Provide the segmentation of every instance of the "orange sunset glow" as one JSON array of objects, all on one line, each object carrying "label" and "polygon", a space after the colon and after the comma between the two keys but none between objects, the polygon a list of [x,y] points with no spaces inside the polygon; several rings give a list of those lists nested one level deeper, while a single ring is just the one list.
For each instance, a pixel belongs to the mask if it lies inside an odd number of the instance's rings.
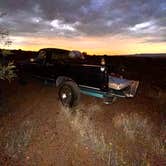
[{"label": "orange sunset glow", "polygon": [[49,0],[48,2],[42,1],[40,3],[32,1],[26,2],[21,1],[18,3],[14,1],[7,1],[1,4],[0,11],[0,23],[1,27],[6,28],[9,32],[12,43],[9,49],[36,50],[43,48],[63,48],[73,50],[78,50],[86,52],[89,54],[106,54],[110,55],[150,53],[166,53],[166,41],[165,37],[166,33],[166,4],[164,0],[156,1],[152,1],[145,2],[134,1],[127,0],[126,2],[120,1],[92,0],[86,2],[78,1],[79,2],[74,1],[66,6],[66,1],[53,1]]},{"label": "orange sunset glow", "polygon": [[11,47],[14,49],[33,50],[37,51],[38,50],[42,48],[50,48],[48,47],[57,48],[61,48],[65,49],[74,50],[74,49],[89,53],[90,54],[101,54],[116,55],[127,54],[148,53],[165,53],[166,51],[165,43],[144,43],[142,39],[123,37],[118,36],[112,37],[107,36],[103,37],[92,37],[94,38],[86,37],[77,37],[73,38],[55,37],[57,38],[50,37],[44,38],[46,37],[12,37],[13,43]]}]

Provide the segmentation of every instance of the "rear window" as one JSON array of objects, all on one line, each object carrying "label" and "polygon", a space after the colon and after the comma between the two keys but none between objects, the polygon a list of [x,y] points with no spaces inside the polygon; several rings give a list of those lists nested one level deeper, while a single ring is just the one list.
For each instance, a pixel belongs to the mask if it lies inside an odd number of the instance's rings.
[{"label": "rear window", "polygon": [[66,53],[59,53],[53,52],[51,58],[53,60],[66,59],[70,58],[69,57],[68,55],[70,54]]},{"label": "rear window", "polygon": [[46,51],[43,50],[39,51],[39,53],[37,59],[42,60],[46,59]]},{"label": "rear window", "polygon": [[56,49],[52,49],[51,52],[51,60],[55,60],[64,59],[68,58],[68,55],[70,51],[66,50]]},{"label": "rear window", "polygon": [[83,54],[79,51],[78,51],[72,50],[74,51],[70,51],[69,56],[71,59],[85,59]]}]

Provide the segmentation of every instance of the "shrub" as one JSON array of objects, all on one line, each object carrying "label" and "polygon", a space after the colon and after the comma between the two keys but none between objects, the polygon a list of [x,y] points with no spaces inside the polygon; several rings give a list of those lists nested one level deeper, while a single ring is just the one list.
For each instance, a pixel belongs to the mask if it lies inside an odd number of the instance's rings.
[{"label": "shrub", "polygon": [[14,72],[15,67],[13,63],[14,62],[8,62],[7,65],[4,65],[0,64],[0,79],[4,80],[8,80],[10,82],[14,77],[15,79],[16,75]]}]

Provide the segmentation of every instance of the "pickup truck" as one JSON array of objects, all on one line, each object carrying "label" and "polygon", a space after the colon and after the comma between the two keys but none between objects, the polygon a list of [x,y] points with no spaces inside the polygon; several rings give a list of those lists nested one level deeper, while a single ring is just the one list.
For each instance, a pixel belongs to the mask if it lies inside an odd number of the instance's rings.
[{"label": "pickup truck", "polygon": [[41,78],[45,80],[51,80],[55,83],[58,88],[58,95],[60,100],[63,105],[68,107],[72,107],[76,106],[79,102],[80,98],[80,93],[104,99],[105,103],[110,103],[116,99],[114,98],[121,97],[127,97],[131,98],[135,96],[137,89],[138,89],[139,81],[125,79],[122,75],[119,75],[111,71],[111,65],[106,63],[105,56],[101,57],[98,62],[96,61],[88,61],[87,55],[85,55],[78,51],[72,51],[54,48],[45,48],[40,50],[39,51],[37,57],[24,62],[18,62],[17,66],[19,73],[20,78],[27,76],[34,76],[38,78]]}]

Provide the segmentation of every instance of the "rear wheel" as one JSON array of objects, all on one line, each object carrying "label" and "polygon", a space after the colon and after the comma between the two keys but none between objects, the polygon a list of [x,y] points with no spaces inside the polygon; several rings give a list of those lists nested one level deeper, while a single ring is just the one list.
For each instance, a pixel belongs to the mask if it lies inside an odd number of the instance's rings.
[{"label": "rear wheel", "polygon": [[58,92],[59,98],[60,100],[65,107],[73,107],[77,105],[78,105],[80,97],[80,91],[77,85],[77,84],[72,81],[67,81],[63,83],[62,84],[59,89],[59,94]]}]

